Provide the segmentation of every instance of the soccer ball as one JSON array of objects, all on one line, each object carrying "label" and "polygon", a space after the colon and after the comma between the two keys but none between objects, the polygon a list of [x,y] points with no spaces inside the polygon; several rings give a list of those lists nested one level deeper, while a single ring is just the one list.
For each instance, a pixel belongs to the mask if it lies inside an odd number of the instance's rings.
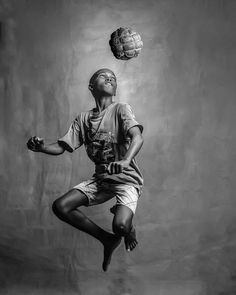
[{"label": "soccer ball", "polygon": [[123,28],[121,27],[115,31],[111,34],[111,38],[109,42],[112,51],[114,55],[117,59],[126,60],[133,58],[138,56],[143,46],[143,43],[139,34],[134,31],[130,28]]}]

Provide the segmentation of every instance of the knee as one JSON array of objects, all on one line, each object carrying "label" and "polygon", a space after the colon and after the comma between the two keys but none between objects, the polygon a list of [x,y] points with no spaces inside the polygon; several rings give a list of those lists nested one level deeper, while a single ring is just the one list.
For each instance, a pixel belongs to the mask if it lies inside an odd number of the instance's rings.
[{"label": "knee", "polygon": [[113,225],[113,232],[118,235],[122,236],[126,236],[130,231],[130,228],[127,223],[123,222],[114,222]]},{"label": "knee", "polygon": [[63,205],[63,202],[59,199],[58,199],[54,201],[52,205],[52,210],[54,214],[58,217],[62,219],[62,218],[66,216],[68,212],[69,211],[65,209],[67,208]]}]

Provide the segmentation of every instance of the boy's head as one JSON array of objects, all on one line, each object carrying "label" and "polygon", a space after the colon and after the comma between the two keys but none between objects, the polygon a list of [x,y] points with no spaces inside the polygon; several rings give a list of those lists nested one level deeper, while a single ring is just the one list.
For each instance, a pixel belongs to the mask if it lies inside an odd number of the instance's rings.
[{"label": "boy's head", "polygon": [[95,72],[91,78],[89,82],[89,86],[88,87],[89,89],[92,93],[95,98],[102,95],[105,96],[114,96],[116,95],[117,81],[114,72],[109,69],[105,68],[104,68]]}]

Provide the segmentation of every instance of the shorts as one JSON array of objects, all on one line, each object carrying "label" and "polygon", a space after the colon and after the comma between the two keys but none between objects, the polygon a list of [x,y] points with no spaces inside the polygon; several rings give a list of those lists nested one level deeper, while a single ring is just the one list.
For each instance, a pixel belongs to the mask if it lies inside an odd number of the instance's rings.
[{"label": "shorts", "polygon": [[82,182],[72,188],[76,189],[84,193],[88,199],[88,206],[91,206],[101,204],[115,197],[116,197],[116,205],[122,205],[126,206],[131,209],[134,214],[137,206],[137,202],[140,196],[140,193],[138,189],[131,185],[126,184],[114,183],[103,181],[93,178],[92,179]]}]

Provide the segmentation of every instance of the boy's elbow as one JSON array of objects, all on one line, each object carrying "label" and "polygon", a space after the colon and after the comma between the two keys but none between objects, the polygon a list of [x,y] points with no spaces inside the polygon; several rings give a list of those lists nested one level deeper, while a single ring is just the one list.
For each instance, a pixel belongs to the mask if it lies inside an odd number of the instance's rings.
[{"label": "boy's elbow", "polygon": [[71,154],[73,151],[73,150],[70,145],[63,141],[58,140],[57,143],[58,149],[59,149],[61,154],[62,154],[66,151],[70,152]]},{"label": "boy's elbow", "polygon": [[60,155],[64,153],[65,151],[66,150],[62,147],[61,146],[59,153]]}]

